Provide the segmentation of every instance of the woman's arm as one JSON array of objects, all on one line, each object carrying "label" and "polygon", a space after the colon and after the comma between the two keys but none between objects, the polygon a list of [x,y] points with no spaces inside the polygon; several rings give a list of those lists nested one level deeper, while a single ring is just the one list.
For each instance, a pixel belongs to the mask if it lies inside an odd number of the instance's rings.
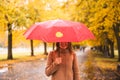
[{"label": "woman's arm", "polygon": [[80,74],[78,62],[76,54],[74,52],[73,57],[73,73],[74,77],[73,75],[74,79],[75,80],[80,80]]},{"label": "woman's arm", "polygon": [[47,60],[47,64],[45,70],[46,75],[49,76],[56,72],[58,70],[59,64],[57,64],[53,61],[54,55],[53,53],[55,52],[50,52],[50,54],[48,56]]}]

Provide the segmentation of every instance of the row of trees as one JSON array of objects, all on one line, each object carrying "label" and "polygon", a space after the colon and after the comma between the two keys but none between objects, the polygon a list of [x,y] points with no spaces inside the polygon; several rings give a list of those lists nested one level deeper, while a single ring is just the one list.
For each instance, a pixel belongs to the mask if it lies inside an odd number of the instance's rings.
[{"label": "row of trees", "polygon": [[[12,34],[13,30],[17,28],[18,29],[26,27],[27,30],[32,24],[36,23],[34,22],[39,22],[51,19],[57,19],[57,18],[70,20],[77,21],[81,22],[87,25],[90,30],[94,33],[96,37],[96,41],[92,42],[92,45],[97,46],[109,47],[110,45],[112,55],[113,58],[114,56],[114,43],[117,44],[118,48],[118,52],[119,56],[118,61],[120,61],[120,34],[119,36],[120,30],[120,10],[119,8],[120,4],[120,0],[77,0],[79,1],[73,0],[62,0],[64,1],[48,0],[0,0],[0,23],[1,30],[4,32],[8,31],[8,59],[13,59],[12,54],[12,44],[13,46],[12,40],[13,42],[12,37],[15,34]],[[33,42],[31,39],[31,55],[34,55],[33,46]],[[47,53],[46,50],[45,48],[45,53]],[[46,47],[46,43],[44,43],[45,45]]]}]

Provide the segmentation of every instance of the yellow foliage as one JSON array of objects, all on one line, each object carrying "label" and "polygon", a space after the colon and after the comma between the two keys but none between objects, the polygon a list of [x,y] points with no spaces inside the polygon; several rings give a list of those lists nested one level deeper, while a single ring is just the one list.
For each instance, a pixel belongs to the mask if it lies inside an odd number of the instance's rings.
[{"label": "yellow foliage", "polygon": [[[23,35],[25,31],[23,30],[18,30],[20,31],[17,30],[15,31],[13,31],[13,47],[30,47],[30,40],[26,40],[25,36]],[[41,41],[37,40],[33,40],[34,42],[34,47],[39,46]]]},{"label": "yellow foliage", "polygon": [[[19,27],[23,26],[28,27],[33,24],[37,22],[44,21],[51,19],[63,19],[77,21],[82,22],[87,25],[94,34],[96,37],[96,43],[88,42],[88,44],[92,45],[96,44],[99,45],[103,39],[99,39],[102,38],[103,38],[102,33],[106,31],[109,33],[108,36],[109,38],[114,39],[113,35],[114,35],[112,28],[113,24],[114,24],[120,20],[120,2],[118,2],[118,0],[80,0],[68,0],[64,1],[48,0],[28,0],[28,3],[23,0],[9,0],[9,4],[8,2],[4,0],[5,1],[1,1],[0,12],[1,10],[0,17],[0,26],[2,26],[2,28],[7,29],[7,25],[8,23],[15,24],[15,26]],[[22,40],[24,40],[24,39],[20,33],[21,32],[13,31],[13,43],[15,48],[19,42],[19,45],[22,44]],[[104,30],[102,30],[98,29],[102,26],[104,26]],[[35,45],[39,44],[39,40],[37,44],[36,40],[35,43],[36,41]],[[26,42],[29,43],[29,41]]]}]

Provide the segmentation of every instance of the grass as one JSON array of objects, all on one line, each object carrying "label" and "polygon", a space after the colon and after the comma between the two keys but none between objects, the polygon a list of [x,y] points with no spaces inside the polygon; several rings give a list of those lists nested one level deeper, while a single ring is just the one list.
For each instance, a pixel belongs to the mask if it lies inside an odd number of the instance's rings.
[{"label": "grass", "polygon": [[117,66],[120,62],[118,62],[118,58],[117,51],[115,51],[115,58],[106,58],[101,55],[102,54],[97,54],[97,56],[95,56],[96,65],[102,69],[105,69],[116,70]]},{"label": "grass", "polygon": [[108,71],[115,71],[117,67],[117,66],[119,63],[117,60],[118,54],[117,56],[117,52],[115,52],[115,58],[105,58],[102,54],[102,53],[95,51],[90,51],[87,56],[87,60],[83,63],[85,65],[83,66],[87,68],[83,69],[83,72],[86,74],[88,74],[82,78],[86,80],[97,80],[93,78],[98,77],[94,75],[97,73],[96,72],[96,70],[98,74],[99,72],[97,70],[97,67],[98,69],[99,67],[102,72],[102,76],[104,74],[105,76],[105,74],[110,72]]},{"label": "grass", "polygon": [[[30,53],[13,53],[12,56],[13,54],[13,58],[18,58],[26,56],[30,56],[32,54]],[[0,54],[0,60],[4,60],[7,59],[7,54]],[[34,53],[34,55],[38,55],[43,53]]]},{"label": "grass", "polygon": [[20,53],[18,54],[14,54],[13,56],[13,60],[7,60],[7,54],[0,54],[0,67],[1,67],[6,64],[11,64],[19,62],[23,62],[28,61],[36,60],[44,58],[46,58],[46,55],[38,53],[33,54],[36,56],[30,56],[30,54],[28,53],[23,53],[25,54],[21,53],[23,54]]},{"label": "grass", "polygon": [[107,58],[96,58],[97,65],[101,68],[104,69],[109,69],[116,70],[117,64],[118,64],[120,63],[116,61],[118,60],[114,58],[115,59]]}]

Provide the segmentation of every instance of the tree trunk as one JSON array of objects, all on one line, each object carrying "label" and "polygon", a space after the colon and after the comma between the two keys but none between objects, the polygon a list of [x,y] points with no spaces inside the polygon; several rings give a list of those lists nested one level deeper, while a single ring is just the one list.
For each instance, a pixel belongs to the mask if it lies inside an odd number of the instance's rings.
[{"label": "tree trunk", "polygon": [[117,42],[118,50],[118,61],[120,61],[120,34],[119,36],[120,28],[120,24],[119,23],[114,26],[113,27],[116,38]]},{"label": "tree trunk", "polygon": [[110,49],[110,57],[113,58],[114,58],[114,42],[108,38],[106,38],[106,40]]},{"label": "tree trunk", "polygon": [[13,59],[12,52],[12,25],[8,23],[7,27],[8,25],[8,57],[7,58],[8,60]]},{"label": "tree trunk", "polygon": [[110,50],[111,54],[111,58],[114,58],[115,57],[114,52],[114,42],[111,41],[110,46],[110,48],[111,52]]},{"label": "tree trunk", "polygon": [[47,44],[48,43],[44,42],[44,54],[47,55],[48,55],[47,50]]},{"label": "tree trunk", "polygon": [[103,53],[104,53],[104,47],[105,46],[101,45],[99,47],[98,45],[98,50]]},{"label": "tree trunk", "polygon": [[118,47],[118,55],[119,53],[118,57],[119,55],[118,61],[120,61],[120,36],[117,41]]},{"label": "tree trunk", "polygon": [[55,48],[55,43],[53,43],[53,51]]},{"label": "tree trunk", "polygon": [[34,56],[34,52],[33,45],[33,40],[30,40],[31,48],[31,56]]},{"label": "tree trunk", "polygon": [[109,49],[108,45],[104,45],[104,55],[105,57],[109,57],[110,56]]}]

